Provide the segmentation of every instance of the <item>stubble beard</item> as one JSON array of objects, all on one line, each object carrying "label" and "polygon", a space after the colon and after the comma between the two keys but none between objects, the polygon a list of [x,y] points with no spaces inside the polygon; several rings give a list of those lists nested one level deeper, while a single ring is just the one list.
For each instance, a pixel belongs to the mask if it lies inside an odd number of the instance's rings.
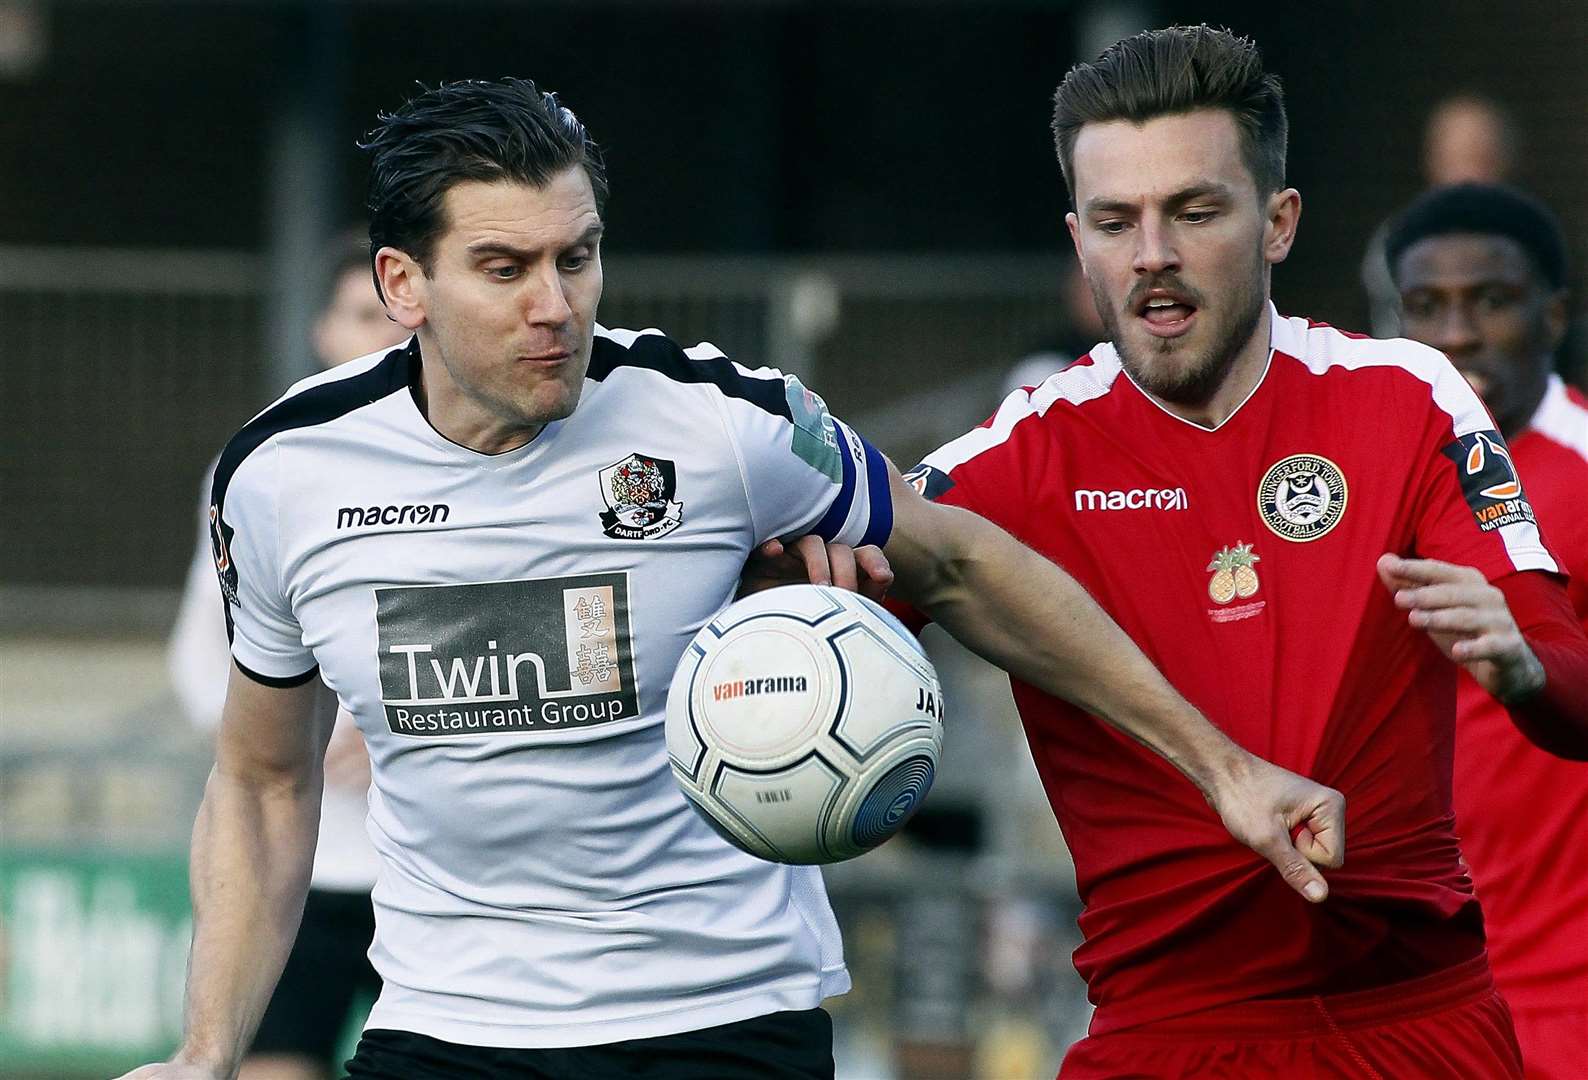
[{"label": "stubble beard", "polygon": [[[1230,302],[1212,330],[1211,341],[1200,356],[1190,356],[1177,364],[1171,358],[1188,347],[1179,339],[1161,339],[1141,350],[1124,338],[1119,306],[1109,300],[1095,284],[1091,290],[1105,328],[1126,372],[1136,384],[1155,397],[1177,405],[1194,406],[1206,404],[1218,391],[1238,356],[1259,325],[1266,301],[1262,272],[1262,262],[1226,294]],[[1205,316],[1211,312],[1202,307],[1198,313]]]},{"label": "stubble beard", "polygon": [[[486,370],[485,377],[451,361],[449,342],[441,340],[438,333],[434,351],[439,367],[446,372],[451,400],[466,400],[475,417],[490,416],[505,430],[520,432],[532,438],[548,424],[572,416],[579,403],[592,352],[590,334],[573,343],[574,355],[557,374],[543,377],[530,387],[522,386],[510,373],[510,361],[503,360],[503,367]],[[430,417],[434,399],[422,386],[422,410]]]}]

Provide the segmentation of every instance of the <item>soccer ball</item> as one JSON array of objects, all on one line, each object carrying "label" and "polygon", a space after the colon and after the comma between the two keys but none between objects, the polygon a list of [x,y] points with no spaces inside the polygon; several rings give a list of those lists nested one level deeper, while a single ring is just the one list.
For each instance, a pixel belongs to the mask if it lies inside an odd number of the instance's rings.
[{"label": "soccer ball", "polygon": [[829,863],[851,858],[885,841],[913,814],[932,784],[942,745],[942,695],[935,669],[914,638],[890,613],[858,594],[830,587],[798,584],[766,590],[732,604],[694,637],[678,666],[669,691],[665,730],[671,765],[687,799],[725,839],[756,857],[784,863]]}]

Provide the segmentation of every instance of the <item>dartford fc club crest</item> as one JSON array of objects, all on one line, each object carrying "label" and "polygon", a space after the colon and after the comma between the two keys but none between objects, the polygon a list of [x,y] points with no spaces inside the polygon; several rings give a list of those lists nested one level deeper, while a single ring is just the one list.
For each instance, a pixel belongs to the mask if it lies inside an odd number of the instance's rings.
[{"label": "dartford fc club crest", "polygon": [[608,509],[600,514],[604,534],[615,539],[655,539],[676,529],[681,523],[683,504],[676,500],[676,470],[673,462],[635,453],[599,471],[600,489]]},{"label": "dartford fc club crest", "polygon": [[1268,469],[1258,487],[1257,502],[1260,515],[1269,529],[1286,540],[1304,542],[1315,540],[1332,530],[1344,515],[1348,497],[1346,480],[1340,468],[1333,462],[1319,455],[1302,453],[1283,458]]}]

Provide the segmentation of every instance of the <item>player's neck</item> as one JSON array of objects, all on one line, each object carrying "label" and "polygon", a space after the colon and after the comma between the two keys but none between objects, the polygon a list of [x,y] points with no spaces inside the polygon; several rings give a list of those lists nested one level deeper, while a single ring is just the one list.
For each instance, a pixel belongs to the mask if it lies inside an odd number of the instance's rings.
[{"label": "player's neck", "polygon": [[1513,440],[1530,427],[1549,390],[1551,366],[1538,371],[1535,379],[1530,379],[1519,395],[1520,401],[1505,416],[1495,415],[1496,425],[1504,439]]},{"label": "player's neck", "polygon": [[1149,394],[1160,407],[1191,424],[1209,430],[1216,429],[1231,417],[1251,396],[1261,381],[1267,369],[1270,351],[1272,311],[1266,301],[1256,327],[1230,363],[1223,377],[1206,400],[1199,402],[1172,402]]},{"label": "player's neck", "polygon": [[[410,386],[415,405],[430,427],[449,442],[483,455],[494,456],[520,448],[534,439],[546,425],[523,426],[510,424],[481,407],[480,403],[443,378],[432,378],[422,366],[421,372]],[[432,393],[431,383],[441,384]]]}]

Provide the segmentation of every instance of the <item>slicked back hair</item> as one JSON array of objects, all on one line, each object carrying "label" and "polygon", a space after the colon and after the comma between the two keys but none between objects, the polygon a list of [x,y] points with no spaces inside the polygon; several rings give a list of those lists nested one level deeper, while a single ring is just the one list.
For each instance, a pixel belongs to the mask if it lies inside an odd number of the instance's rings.
[{"label": "slicked back hair", "polygon": [[1073,66],[1056,91],[1053,129],[1059,161],[1073,204],[1075,195],[1073,148],[1083,124],[1122,120],[1141,123],[1157,117],[1210,108],[1227,110],[1237,123],[1243,157],[1261,196],[1281,190],[1284,186],[1288,125],[1280,79],[1264,71],[1259,49],[1252,40],[1205,24],[1192,27],[1178,26],[1141,33],[1114,43],[1094,61]]},{"label": "slicked back hair", "polygon": [[428,274],[435,241],[446,230],[444,196],[457,182],[511,180],[541,189],[570,167],[582,166],[590,179],[598,214],[603,214],[608,192],[603,154],[578,117],[551,92],[542,91],[530,79],[506,78],[499,80],[450,82],[422,92],[394,111],[378,114],[378,126],[358,145],[372,156],[368,193],[370,264],[381,247],[389,245],[410,255]]}]

